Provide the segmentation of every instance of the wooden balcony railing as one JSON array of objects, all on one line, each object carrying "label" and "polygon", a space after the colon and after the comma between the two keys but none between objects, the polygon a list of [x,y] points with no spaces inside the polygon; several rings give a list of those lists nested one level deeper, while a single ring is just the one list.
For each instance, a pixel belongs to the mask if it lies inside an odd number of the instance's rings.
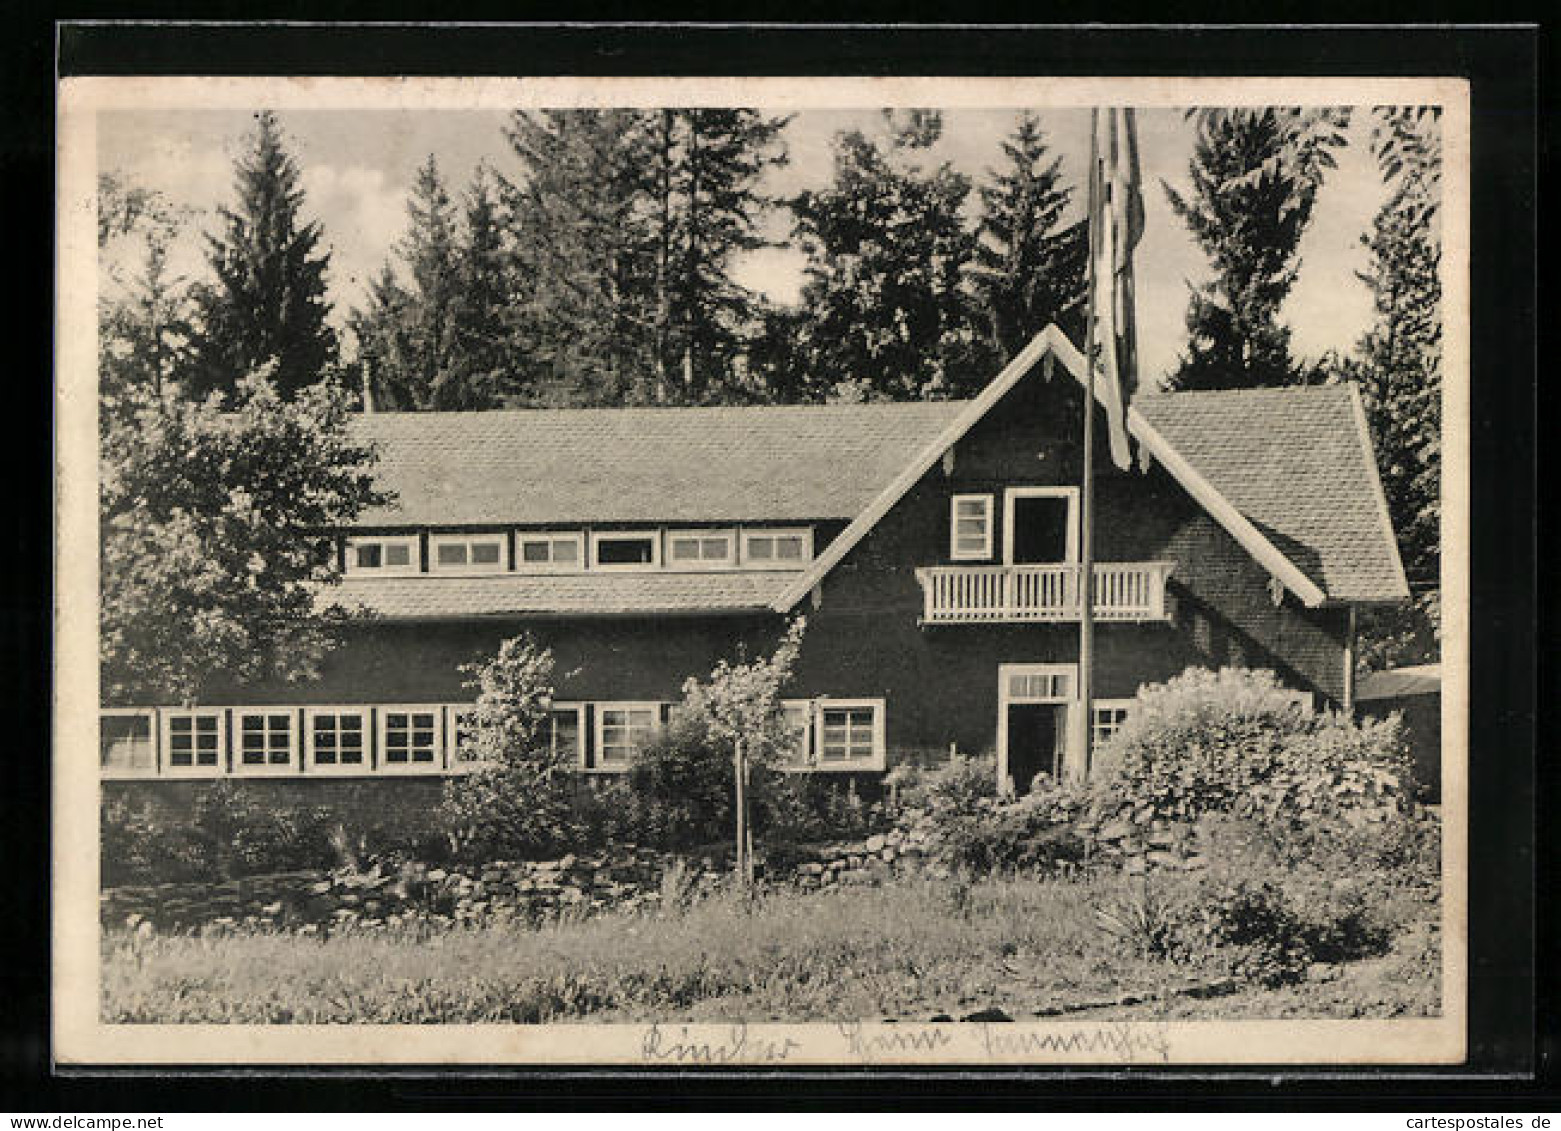
[{"label": "wooden balcony railing", "polygon": [[[949,624],[1077,621],[1080,615],[1080,565],[1068,564],[933,567],[916,570],[924,592],[923,624]],[[1093,608],[1099,621],[1159,621],[1167,619],[1165,584],[1174,564],[1169,562],[1097,563],[1094,567]]]}]

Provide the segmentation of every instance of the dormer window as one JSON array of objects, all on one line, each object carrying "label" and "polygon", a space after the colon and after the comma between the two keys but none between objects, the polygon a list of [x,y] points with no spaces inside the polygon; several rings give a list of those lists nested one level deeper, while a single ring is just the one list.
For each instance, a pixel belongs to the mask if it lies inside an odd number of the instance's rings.
[{"label": "dormer window", "polygon": [[730,567],[734,561],[735,539],[732,532],[727,530],[684,530],[670,532],[668,536],[668,547],[669,567],[675,569],[700,569]]},{"label": "dormer window", "polygon": [[595,567],[607,570],[625,570],[655,568],[660,566],[659,534],[655,531],[598,531],[591,534],[592,563]]},{"label": "dormer window", "polygon": [[348,538],[346,550],[346,572],[350,574],[388,576],[414,574],[419,571],[418,538],[414,535],[401,536],[373,536]]},{"label": "dormer window", "polygon": [[583,538],[578,532],[524,532],[517,535],[517,570],[521,572],[562,572],[579,570],[583,563]]},{"label": "dormer window", "polygon": [[754,569],[800,569],[812,556],[812,544],[811,531],[803,529],[773,530],[756,529],[743,531],[742,554],[744,563]]},{"label": "dormer window", "polygon": [[491,573],[504,571],[505,536],[501,534],[460,535],[436,535],[430,538],[431,571],[466,573]]}]

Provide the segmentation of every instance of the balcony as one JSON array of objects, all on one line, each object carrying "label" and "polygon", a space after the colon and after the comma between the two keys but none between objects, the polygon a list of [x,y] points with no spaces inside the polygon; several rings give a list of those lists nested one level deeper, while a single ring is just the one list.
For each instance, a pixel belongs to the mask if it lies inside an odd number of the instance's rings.
[{"label": "balcony", "polygon": [[[1081,567],[1075,563],[1058,564],[931,567],[915,571],[924,593],[923,624],[1021,623],[1078,621],[1081,612],[1079,576]],[[1097,622],[1147,622],[1168,620],[1164,586],[1174,564],[1169,562],[1097,563],[1094,567],[1093,608]]]}]

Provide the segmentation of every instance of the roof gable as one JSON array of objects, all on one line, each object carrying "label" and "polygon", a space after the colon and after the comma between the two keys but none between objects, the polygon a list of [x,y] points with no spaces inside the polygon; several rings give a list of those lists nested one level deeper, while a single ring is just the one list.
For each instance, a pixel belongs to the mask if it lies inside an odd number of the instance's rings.
[{"label": "roof gable", "polygon": [[[1137,440],[1238,542],[1305,603],[1400,601],[1408,592],[1357,394],[1352,385],[1322,387],[1140,395],[1129,409],[1128,428]],[[950,422],[777,600],[774,608],[783,612],[795,606],[982,417],[1043,358],[1056,358],[1082,385],[1087,375],[1083,355],[1054,324],[1036,336],[959,416]]]}]

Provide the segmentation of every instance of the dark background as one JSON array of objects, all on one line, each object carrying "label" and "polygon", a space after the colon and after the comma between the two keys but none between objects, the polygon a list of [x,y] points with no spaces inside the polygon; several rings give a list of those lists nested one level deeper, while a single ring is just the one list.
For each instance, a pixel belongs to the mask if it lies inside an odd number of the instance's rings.
[{"label": "dark background", "polygon": [[[1555,960],[1554,927],[1536,913],[1555,873],[1548,841],[1536,841],[1535,802],[1558,784],[1553,761],[1535,762],[1536,672],[1551,687],[1549,661],[1536,656],[1538,509],[1535,450],[1540,408],[1536,366],[1538,58],[1547,41],[1535,27],[1017,27],[501,26],[56,25],[44,6],[7,14],[0,128],[0,217],[6,218],[7,336],[5,469],[11,524],[0,610],[12,721],[0,768],[0,934],[8,953],[0,968],[0,1109],[22,1112],[278,1109],[716,1107],[740,1102],[773,1108],[944,1107],[1160,1108],[1176,1105],[1416,1110],[1551,1108],[1555,1097]],[[1469,1063],[1457,1069],[1307,1074],[1259,1069],[1205,1080],[1192,1073],[926,1073],[913,1077],[845,1070],[792,1081],[732,1075],[658,1082],[570,1072],[422,1078],[317,1073],[264,1082],[231,1075],[51,1075],[48,1038],[48,767],[50,566],[53,80],[58,74],[1055,74],[1468,76],[1473,95],[1472,263],[1473,523]],[[1164,8],[1130,4],[998,12],[988,18],[1155,18]],[[749,5],[743,18],[813,20],[838,16],[839,6],[800,2],[786,7]],[[330,1],[309,6],[308,19],[416,19],[388,4],[367,13]],[[143,4],[137,14],[187,19],[236,14],[234,4],[195,5]],[[1496,18],[1493,6],[1426,4],[1411,13],[1425,20]],[[246,18],[305,19],[293,4],[250,4]],[[629,19],[629,5],[558,11],[561,18]],[[1273,3],[1266,14],[1320,18],[1330,6]],[[75,4],[70,17],[108,16],[108,5]],[[908,12],[869,6],[856,18],[872,22]],[[1334,12],[1359,20],[1369,9],[1333,5]]]}]

